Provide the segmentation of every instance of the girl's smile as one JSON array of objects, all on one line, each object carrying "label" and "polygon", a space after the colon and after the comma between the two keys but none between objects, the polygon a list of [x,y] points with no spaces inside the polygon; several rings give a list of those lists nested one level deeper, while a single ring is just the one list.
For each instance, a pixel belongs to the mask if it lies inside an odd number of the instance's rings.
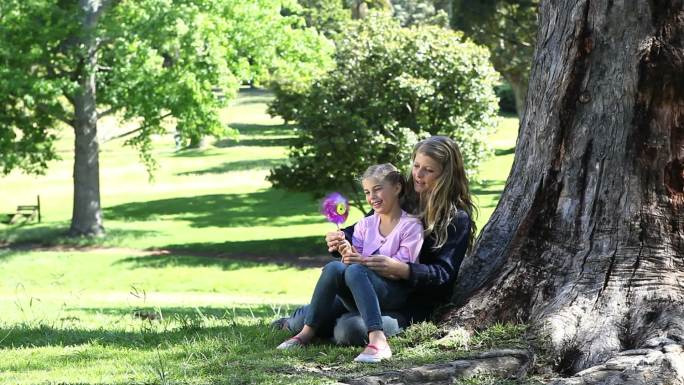
[{"label": "girl's smile", "polygon": [[362,181],[363,190],[367,201],[376,213],[381,214],[389,214],[398,205],[398,197],[401,190],[400,186],[385,182],[383,183],[374,178],[367,178]]}]

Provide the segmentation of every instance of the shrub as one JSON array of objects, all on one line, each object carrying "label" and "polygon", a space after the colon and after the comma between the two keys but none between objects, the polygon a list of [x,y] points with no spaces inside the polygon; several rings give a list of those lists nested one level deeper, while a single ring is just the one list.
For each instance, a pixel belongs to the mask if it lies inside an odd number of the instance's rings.
[{"label": "shrub", "polygon": [[302,92],[287,93],[277,89],[274,106],[288,104],[287,120],[298,121],[298,136],[291,145],[288,164],[273,168],[268,179],[277,187],[319,193],[336,190],[360,197],[355,176],[373,163],[391,162],[400,167],[407,167],[413,144],[423,137],[438,134],[451,136],[459,143],[470,177],[475,177],[478,166],[490,152],[485,142],[486,136],[496,124],[497,100],[492,87],[498,77],[489,63],[487,50],[466,40],[460,33],[433,26],[422,26],[415,28],[401,28],[397,21],[379,14],[372,14],[367,18],[353,23],[336,38],[335,68],[316,80]]},{"label": "shrub", "polygon": [[515,114],[517,113],[516,109],[515,96],[510,83],[503,81],[495,86],[495,92],[499,100],[499,108],[502,113],[511,114]]}]

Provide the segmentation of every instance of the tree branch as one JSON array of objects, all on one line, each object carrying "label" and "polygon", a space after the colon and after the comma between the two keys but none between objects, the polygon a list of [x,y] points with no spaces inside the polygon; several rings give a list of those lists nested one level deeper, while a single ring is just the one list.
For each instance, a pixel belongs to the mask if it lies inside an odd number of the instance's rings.
[{"label": "tree branch", "polygon": [[[136,133],[142,131],[150,126],[150,124],[145,124],[131,131],[109,138],[103,139],[103,143],[107,143],[108,142],[126,137]],[[160,121],[172,115],[170,112],[166,114],[161,116],[156,120]]]},{"label": "tree branch", "polygon": [[64,112],[64,111],[59,112],[51,111],[53,112],[48,112],[47,108],[43,105],[37,105],[36,110],[38,112],[42,114],[48,114],[50,115],[57,120],[66,124],[72,127],[74,126],[73,121],[73,120],[68,118],[68,117]]},{"label": "tree branch", "polygon": [[115,107],[111,107],[111,108],[97,114],[97,119],[101,119],[101,118],[112,114],[116,112],[120,108]]}]

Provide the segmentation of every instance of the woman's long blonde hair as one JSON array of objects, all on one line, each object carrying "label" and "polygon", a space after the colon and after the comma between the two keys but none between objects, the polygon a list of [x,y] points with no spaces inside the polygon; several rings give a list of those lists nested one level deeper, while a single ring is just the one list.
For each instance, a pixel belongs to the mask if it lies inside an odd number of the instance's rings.
[{"label": "woman's long blonde hair", "polygon": [[[472,201],[465,172],[463,158],[455,141],[448,137],[442,136],[432,136],[417,143],[414,147],[411,159],[414,160],[418,152],[429,157],[441,165],[442,171],[433,189],[428,193],[415,198],[419,203],[418,215],[422,219],[425,226],[425,236],[433,236],[435,240],[434,249],[442,247],[446,243],[448,227],[457,214],[457,209],[461,209],[468,214],[470,222],[470,236],[468,242],[468,252],[473,245],[476,228],[474,217],[477,213],[477,209]],[[412,173],[409,173],[407,185],[412,186],[414,182]]]}]

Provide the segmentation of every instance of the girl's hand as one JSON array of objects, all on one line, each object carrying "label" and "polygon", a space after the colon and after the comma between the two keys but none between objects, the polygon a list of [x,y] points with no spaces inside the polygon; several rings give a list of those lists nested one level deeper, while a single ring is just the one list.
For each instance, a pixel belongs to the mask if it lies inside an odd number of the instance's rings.
[{"label": "girl's hand", "polygon": [[409,279],[410,269],[408,264],[387,256],[375,255],[365,258],[363,264],[367,266],[381,276],[386,278],[398,280],[399,279]]},{"label": "girl's hand", "polygon": [[359,254],[353,246],[349,242],[345,240],[341,244],[338,249],[338,250],[342,256],[342,262],[346,264],[358,263],[362,263],[365,258]]},{"label": "girl's hand", "polygon": [[345,241],[345,237],[343,232],[338,230],[333,232],[328,232],[325,237],[329,252],[338,251],[339,246],[340,246],[342,241]]}]

